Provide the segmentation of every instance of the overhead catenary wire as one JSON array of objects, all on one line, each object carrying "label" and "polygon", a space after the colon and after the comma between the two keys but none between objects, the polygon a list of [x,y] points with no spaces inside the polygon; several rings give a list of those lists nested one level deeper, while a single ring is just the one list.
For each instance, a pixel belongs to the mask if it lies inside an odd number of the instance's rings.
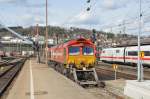
[{"label": "overhead catenary wire", "polygon": [[[101,29],[100,30],[111,28],[111,29],[114,28],[121,28],[121,26],[123,26],[127,27],[126,30],[132,30],[134,29],[128,29],[128,27],[134,23],[136,23],[138,21],[138,17],[136,16],[132,16],[134,17],[125,17],[122,22],[121,22],[117,24],[108,23],[103,25],[98,25]],[[96,3],[100,0],[93,0],[89,2],[89,0],[88,0],[88,4],[86,4],[83,6],[89,7],[90,5],[90,13],[88,12],[90,14],[96,7],[98,3]],[[143,14],[143,20],[144,18],[144,17],[148,17],[149,15],[149,10],[148,12],[149,6],[146,10],[145,8],[142,12]],[[68,21],[68,19],[71,20],[75,18],[74,16],[71,16],[67,18],[66,21],[63,22],[62,26],[66,25],[64,24],[69,24],[70,25],[70,23]],[[85,11],[85,7],[84,7],[81,12],[88,13]],[[111,19],[115,19],[116,16],[116,18],[120,16],[118,15],[115,16]],[[130,27],[132,28],[132,27],[136,29],[138,29],[133,26]],[[149,23],[148,21],[147,23],[143,23],[145,24]],[[73,23],[72,26],[74,26]]]},{"label": "overhead catenary wire", "polygon": [[[111,28],[112,31],[112,28],[118,28],[122,25],[127,25],[134,24],[132,23],[138,21],[138,17],[136,16],[133,17],[128,18],[124,18],[122,22],[117,24],[110,23],[105,25],[100,25],[101,29],[106,29]],[[143,10],[143,17],[146,17],[150,14],[146,12],[150,11],[148,9],[150,8],[148,7],[147,9]],[[113,17],[112,19],[114,19]],[[118,16],[117,15],[117,17],[118,17]],[[126,22],[123,22],[124,21]],[[148,23],[149,23],[149,22],[148,21]]]}]

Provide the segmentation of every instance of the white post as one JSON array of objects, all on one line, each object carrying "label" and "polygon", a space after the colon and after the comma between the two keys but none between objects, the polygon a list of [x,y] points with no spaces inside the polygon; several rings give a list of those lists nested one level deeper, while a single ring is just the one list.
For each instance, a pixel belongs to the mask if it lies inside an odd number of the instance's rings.
[{"label": "white post", "polygon": [[117,69],[115,69],[115,81],[117,78]]},{"label": "white post", "polygon": [[141,10],[141,0],[139,1],[140,3],[140,14],[139,23],[139,27],[138,40],[138,65],[137,63],[138,69],[138,79],[137,77],[138,82],[141,82],[143,78],[141,76],[142,72],[141,65],[140,52],[141,51],[140,48],[140,38],[142,26],[141,23],[141,19],[142,15]]},{"label": "white post", "polygon": [[143,65],[143,60],[141,60],[141,81],[144,81],[144,76],[143,69],[144,71],[143,67],[142,63]]}]

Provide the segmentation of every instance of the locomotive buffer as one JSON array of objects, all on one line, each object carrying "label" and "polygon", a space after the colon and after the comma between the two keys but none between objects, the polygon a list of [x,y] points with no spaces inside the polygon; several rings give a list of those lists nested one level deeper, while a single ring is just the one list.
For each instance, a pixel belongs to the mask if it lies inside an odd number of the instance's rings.
[{"label": "locomotive buffer", "polygon": [[74,68],[73,71],[73,75],[75,82],[81,85],[81,86],[88,85],[98,85],[98,80],[99,82],[98,78],[95,68],[89,69],[85,70],[87,69],[79,70],[78,70]]}]

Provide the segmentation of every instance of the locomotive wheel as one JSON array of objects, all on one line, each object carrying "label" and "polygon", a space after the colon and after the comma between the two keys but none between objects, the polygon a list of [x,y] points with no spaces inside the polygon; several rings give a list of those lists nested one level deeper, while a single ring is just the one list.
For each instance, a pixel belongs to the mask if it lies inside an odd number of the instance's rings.
[{"label": "locomotive wheel", "polygon": [[67,76],[67,70],[65,69],[63,69],[63,75]]},{"label": "locomotive wheel", "polygon": [[54,68],[57,72],[58,70],[57,63],[54,64]]},{"label": "locomotive wheel", "polygon": [[64,68],[63,70],[63,74],[67,77],[69,78],[69,69]]},{"label": "locomotive wheel", "polygon": [[60,67],[60,73],[63,74],[64,68],[65,67],[61,64],[59,65]]}]

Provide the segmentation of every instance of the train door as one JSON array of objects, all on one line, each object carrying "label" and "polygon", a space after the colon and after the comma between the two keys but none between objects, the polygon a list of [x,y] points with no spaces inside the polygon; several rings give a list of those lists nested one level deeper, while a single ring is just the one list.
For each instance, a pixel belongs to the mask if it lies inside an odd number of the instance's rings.
[{"label": "train door", "polygon": [[66,49],[66,48],[64,48],[64,62],[66,65],[66,56],[67,58],[66,54],[67,56]]},{"label": "train door", "polygon": [[113,59],[114,55],[114,50],[112,49],[109,50],[110,60],[112,62],[114,62],[114,57]]},{"label": "train door", "polygon": [[127,55],[126,48],[125,46],[123,53],[123,60],[125,64],[126,60],[127,59],[125,59]]},{"label": "train door", "polygon": [[113,55],[113,61],[116,62],[122,62],[120,63],[124,62],[123,56],[124,50],[125,49],[121,47],[119,48],[114,48],[113,52],[114,50]]}]

